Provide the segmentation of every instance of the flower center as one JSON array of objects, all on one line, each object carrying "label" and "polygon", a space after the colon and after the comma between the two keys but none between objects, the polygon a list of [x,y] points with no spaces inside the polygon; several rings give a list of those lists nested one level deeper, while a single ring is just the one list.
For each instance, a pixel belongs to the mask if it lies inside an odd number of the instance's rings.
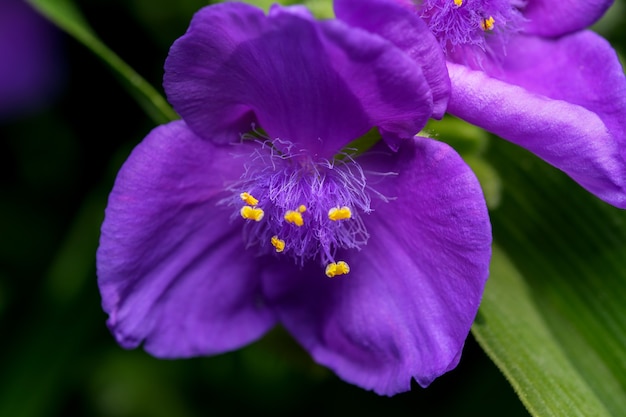
[{"label": "flower center", "polygon": [[431,31],[439,41],[443,49],[448,53],[455,52],[456,47],[469,46],[475,46],[484,52],[489,50],[488,42],[504,45],[509,34],[519,30],[523,21],[523,17],[520,11],[524,6],[524,0],[418,0],[418,9],[421,16],[429,26]]},{"label": "flower center", "polygon": [[236,210],[233,216],[236,221],[245,221],[244,234],[248,247],[254,246],[259,248],[261,253],[292,258],[296,264],[303,265],[306,260],[317,260],[323,266],[328,277],[347,274],[350,269],[346,261],[334,259],[339,249],[358,249],[365,245],[369,237],[360,215],[371,212],[370,201],[365,175],[359,164],[348,156],[330,161],[315,161],[305,153],[300,154],[282,153],[273,148],[271,144],[265,143],[256,150],[241,179],[235,186],[228,188],[234,193],[226,202]]}]

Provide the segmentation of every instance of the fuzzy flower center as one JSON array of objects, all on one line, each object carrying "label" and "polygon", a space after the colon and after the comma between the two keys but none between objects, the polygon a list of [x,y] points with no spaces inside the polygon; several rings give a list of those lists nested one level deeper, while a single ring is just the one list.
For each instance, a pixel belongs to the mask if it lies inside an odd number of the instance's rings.
[{"label": "fuzzy flower center", "polygon": [[519,30],[523,21],[523,17],[520,10],[524,7],[524,2],[520,0],[417,0],[417,6],[421,16],[429,26],[431,31],[439,41],[443,49],[448,53],[454,51],[456,47],[469,45],[478,47],[484,51],[488,50],[487,41],[494,42],[503,45],[510,34]]},{"label": "fuzzy flower center", "polygon": [[338,249],[358,249],[367,243],[369,236],[360,215],[371,212],[369,195],[365,175],[359,164],[347,156],[333,160],[315,161],[305,153],[278,152],[271,144],[264,143],[253,155],[240,181],[230,189],[234,194],[226,201],[234,209],[233,220],[245,222],[244,235],[248,247],[257,247],[262,254],[273,253],[277,256],[291,258],[296,264],[303,265],[305,261],[314,260],[320,262],[328,278],[349,273],[351,267],[343,260],[335,259]]}]

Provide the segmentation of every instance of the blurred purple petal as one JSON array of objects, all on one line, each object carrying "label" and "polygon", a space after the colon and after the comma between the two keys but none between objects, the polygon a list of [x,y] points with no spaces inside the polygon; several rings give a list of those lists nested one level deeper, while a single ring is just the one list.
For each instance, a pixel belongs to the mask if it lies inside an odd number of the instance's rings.
[{"label": "blurred purple petal", "polygon": [[559,1],[549,0],[528,0],[524,10],[524,14],[527,20],[525,28],[526,33],[540,36],[553,37],[559,36],[587,28],[600,19],[609,7],[613,4],[613,0],[563,0]]},{"label": "blurred purple petal", "polygon": [[[446,53],[452,88],[448,112],[524,147],[565,172],[596,196],[617,207],[626,208],[626,152],[624,148],[626,137],[626,78],[614,50],[606,41],[594,33],[581,30],[597,21],[613,2],[608,0],[554,2],[546,0],[510,0],[441,2],[437,0],[426,0],[414,3],[409,0],[392,0],[399,7],[410,7],[424,20]],[[376,17],[359,16],[365,22]],[[350,5],[354,0],[336,0]]]},{"label": "blurred purple petal", "polygon": [[470,169],[449,146],[429,139],[418,138],[405,142],[396,155],[374,151],[360,160],[366,172],[397,173],[372,186],[392,199],[387,202],[378,201],[372,213],[364,219],[370,234],[368,243],[360,252],[344,251],[336,256],[347,261],[351,269],[348,276],[324,280],[313,268],[267,279],[269,297],[279,310],[281,321],[318,362],[331,368],[343,379],[381,394],[389,395],[409,390],[412,376],[423,386],[427,386],[437,377],[455,367],[479,305],[489,269],[491,232],[488,214],[479,184]]},{"label": "blurred purple petal", "polygon": [[448,65],[453,86],[449,112],[524,147],[565,172],[591,192],[609,203],[626,209],[626,79],[615,53],[608,43],[596,34],[586,31],[553,40],[521,36],[517,37],[509,47],[517,53],[508,55],[501,68],[489,68],[490,75],[455,64]]},{"label": "blurred purple petal", "polygon": [[39,15],[24,0],[1,0],[0,5],[0,119],[16,116],[21,113],[39,107],[48,101],[59,87],[61,67],[59,56],[59,36],[52,26]]},{"label": "blurred purple petal", "polygon": [[219,147],[198,138],[181,121],[158,127],[135,149],[121,170],[109,199],[97,258],[99,282],[105,311],[110,315],[108,324],[120,344],[127,348],[137,347],[144,340],[146,350],[158,357],[183,357],[218,353],[237,348],[258,338],[275,323],[274,316],[264,303],[258,269],[253,256],[244,249],[239,225],[230,221],[231,212],[215,204],[223,195],[225,185],[238,178],[243,168],[241,164],[232,164],[234,146]]}]

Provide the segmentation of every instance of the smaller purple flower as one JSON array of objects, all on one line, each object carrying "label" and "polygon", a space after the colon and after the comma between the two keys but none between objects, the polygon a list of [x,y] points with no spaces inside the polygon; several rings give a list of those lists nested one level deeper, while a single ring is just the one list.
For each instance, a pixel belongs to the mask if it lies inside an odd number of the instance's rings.
[{"label": "smaller purple flower", "polygon": [[59,41],[53,27],[40,16],[23,0],[1,0],[0,5],[0,120],[13,117],[42,105],[55,93],[59,83],[61,66],[57,55],[59,51]]},{"label": "smaller purple flower", "polygon": [[524,18],[519,10],[524,4],[522,0],[452,0],[448,1],[434,0],[424,0],[419,7],[420,17],[426,22],[448,56],[460,55],[465,58],[464,53],[465,49],[483,51],[504,48],[510,35],[518,31],[524,22]]},{"label": "smaller purple flower", "polygon": [[611,4],[611,0],[578,1],[574,0],[379,0],[388,10],[384,17],[357,0],[336,0],[337,15],[343,20],[404,43],[407,37],[398,35],[389,24],[381,21],[404,8],[414,11],[414,20],[422,19],[430,28],[446,54],[452,87],[448,112],[529,150],[566,173],[589,191],[605,201],[621,208],[626,208],[626,77],[615,52],[604,38],[584,28],[598,20]]},{"label": "smaller purple flower", "polygon": [[[388,396],[409,389],[413,377],[424,387],[456,365],[480,301],[490,260],[491,231],[485,202],[476,178],[459,156],[446,144],[415,135],[431,116],[442,116],[449,88],[443,55],[426,25],[410,28],[410,37],[420,36],[423,53],[415,55],[396,46],[383,37],[336,20],[315,21],[305,9],[273,7],[267,17],[261,10],[241,3],[226,3],[203,8],[195,15],[186,34],[175,42],[166,61],[164,86],[169,99],[183,119],[156,128],[139,144],[121,169],[109,199],[97,259],[99,284],[110,329],[122,347],[133,348],[141,344],[156,357],[175,358],[222,353],[252,342],[280,322],[316,360],[350,382]],[[386,141],[356,152],[350,144],[376,127]]]}]

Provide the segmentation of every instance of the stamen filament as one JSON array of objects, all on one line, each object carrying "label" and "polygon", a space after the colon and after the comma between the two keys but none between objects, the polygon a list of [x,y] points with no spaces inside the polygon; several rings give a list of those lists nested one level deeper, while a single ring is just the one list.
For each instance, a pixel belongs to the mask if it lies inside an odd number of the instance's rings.
[{"label": "stamen filament", "polygon": [[222,200],[245,220],[242,234],[248,247],[259,246],[259,254],[265,255],[278,254],[286,262],[291,261],[303,267],[313,260],[318,264],[318,273],[323,274],[328,266],[328,276],[346,275],[350,269],[345,262],[336,262],[335,257],[339,250],[357,250],[366,245],[369,237],[360,213],[370,213],[370,189],[367,185],[367,179],[360,165],[349,156],[343,160],[315,159],[307,153],[291,153],[288,146],[280,152],[271,145],[263,145],[255,149],[240,181],[227,188],[232,194]]}]

